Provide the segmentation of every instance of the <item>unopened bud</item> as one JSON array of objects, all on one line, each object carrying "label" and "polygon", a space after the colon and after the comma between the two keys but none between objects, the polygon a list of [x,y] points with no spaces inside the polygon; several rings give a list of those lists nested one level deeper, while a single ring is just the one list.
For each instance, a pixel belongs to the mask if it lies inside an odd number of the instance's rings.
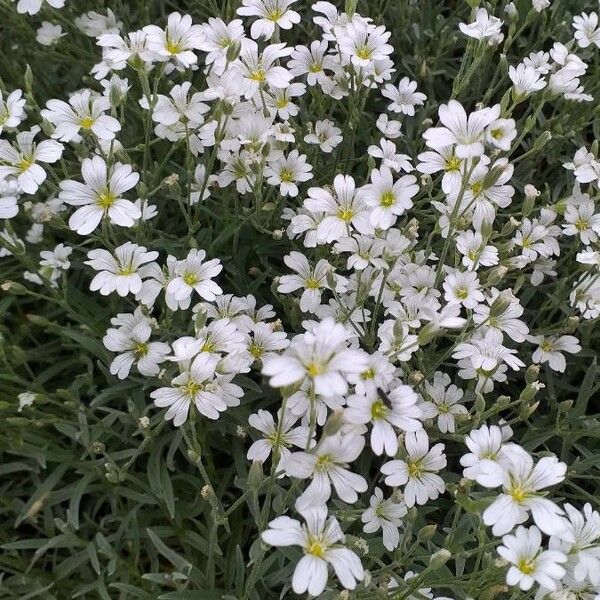
[{"label": "unopened bud", "polygon": [[210,496],[214,494],[213,488],[210,485],[206,484],[201,489],[200,493],[203,499],[207,500]]},{"label": "unopened bud", "polygon": [[143,416],[138,420],[138,424],[141,429],[148,429],[150,425],[150,421],[149,417],[145,416]]},{"label": "unopened bud", "polygon": [[528,385],[534,383],[537,379],[539,375],[540,369],[539,365],[535,364],[531,364],[527,369],[525,373],[525,380]]},{"label": "unopened bud", "polygon": [[332,436],[339,432],[344,423],[343,410],[337,410],[332,413],[328,418],[324,426],[323,431],[323,435],[327,437]]},{"label": "unopened bud", "polygon": [[437,529],[437,525],[432,524],[423,527],[418,531],[417,535],[417,539],[423,542],[431,540],[435,534]]},{"label": "unopened bud", "polygon": [[226,59],[228,62],[232,62],[236,61],[240,54],[241,48],[241,43],[237,40],[233,40],[229,45],[226,52]]},{"label": "unopened bud", "polygon": [[248,480],[247,480],[249,489],[256,491],[260,489],[264,477],[262,464],[258,461],[254,460],[251,464],[248,475]]},{"label": "unopened bud", "polygon": [[438,568],[445,564],[452,556],[450,552],[446,548],[442,548],[432,554],[429,561],[429,565],[433,568]]}]

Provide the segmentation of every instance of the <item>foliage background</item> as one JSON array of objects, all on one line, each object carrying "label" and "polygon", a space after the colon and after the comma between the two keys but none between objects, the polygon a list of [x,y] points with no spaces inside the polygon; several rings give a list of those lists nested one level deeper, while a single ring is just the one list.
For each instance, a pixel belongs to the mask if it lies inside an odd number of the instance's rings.
[{"label": "foliage background", "polygon": [[[283,580],[290,576],[289,551],[266,553],[254,540],[266,520],[263,473],[252,471],[245,455],[249,440],[244,428],[248,414],[262,407],[277,407],[278,395],[249,378],[241,378],[246,394],[241,406],[214,423],[196,422],[196,453],[189,451],[182,432],[165,423],[149,401],[149,379],[133,376],[121,383],[108,374],[109,355],[100,342],[112,316],[123,309],[122,300],[88,294],[90,274],[76,264],[68,275],[66,300],[57,303],[11,291],[0,296],[0,596],[8,598],[90,598],[149,599],[278,598]],[[438,104],[454,96],[467,107],[498,102],[509,85],[506,69],[534,49],[548,49],[554,41],[571,39],[571,16],[583,8],[578,0],[558,0],[532,22],[520,23],[501,55],[489,52],[475,65],[465,65],[471,76],[452,88],[465,54],[466,39],[458,33],[458,21],[468,21],[472,6],[460,0],[359,0],[356,10],[389,27],[398,76],[409,76],[428,97],[425,107],[406,123],[399,150],[414,157],[421,149],[420,132],[436,117]],[[98,87],[88,71],[101,55],[93,43],[73,26],[74,17],[88,10],[111,8],[129,31],[151,23],[163,24],[169,11],[189,12],[198,23],[213,15],[232,20],[238,4],[232,0],[91,0],[69,1],[62,11],[46,8],[33,18],[18,15],[9,1],[0,0],[0,85],[3,90],[27,89],[29,107],[42,107],[49,98],[61,98],[83,86]],[[178,215],[177,186],[161,186],[155,197],[161,216],[152,222],[152,249],[184,257],[192,242],[223,261],[225,269],[219,280],[227,293],[256,295],[259,303],[272,303],[288,328],[298,330],[299,314],[271,289],[272,277],[285,271],[281,260],[292,244],[278,238],[280,206],[273,191],[263,199],[273,210],[257,211],[230,188],[214,193],[204,207],[199,231],[188,231]],[[600,343],[595,322],[578,328],[584,349],[563,377],[546,370],[541,379],[546,384],[533,415],[506,413],[515,422],[516,436],[529,451],[551,450],[569,464],[569,477],[559,492],[567,501],[597,503],[600,492],[600,433],[597,356]],[[486,557],[492,545],[460,486],[450,486],[452,493],[429,505],[409,527],[396,566],[400,572],[425,566],[433,550],[444,546],[457,558],[458,574],[444,568],[433,572],[427,583],[442,583],[458,597],[510,597],[497,587],[498,573]],[[549,131],[553,135],[543,154],[517,161],[513,185],[519,190],[528,182],[543,190],[552,204],[570,192],[562,165],[580,147],[600,139],[599,109],[572,103],[549,103],[530,124],[520,112],[515,116],[531,126],[530,141]],[[330,183],[336,169],[363,181],[368,167],[363,157],[385,103],[375,93],[366,102],[343,101],[325,107],[323,99],[306,94],[295,128],[302,133],[306,122],[330,115],[343,127],[345,140],[328,165],[315,155],[307,158],[315,167],[314,186]],[[571,309],[560,300],[573,282],[568,278],[520,295],[529,320],[568,321]],[[145,122],[135,103],[143,92],[130,71],[131,94],[123,115],[121,136],[132,159],[139,165],[145,152]],[[160,141],[147,150],[156,185],[173,172],[185,180],[189,171],[184,150]],[[56,49],[40,46],[35,40],[37,26],[48,17],[59,22],[68,34]],[[306,43],[314,33],[308,2],[300,0],[294,8],[304,16],[301,25],[281,36],[286,43]],[[436,218],[427,195],[420,195],[413,212],[425,234],[433,230]],[[0,281],[20,279],[27,257],[8,257],[0,260]],[[54,237],[84,251],[89,248],[59,220],[52,224]],[[587,91],[600,98],[599,53],[587,73]],[[18,392],[37,392],[41,398],[22,413],[16,413]],[[450,472],[463,449],[457,438],[446,441]],[[272,489],[275,512],[288,500],[284,486]],[[383,547],[370,547],[371,569],[376,570]],[[172,338],[187,327],[182,314],[171,326]],[[422,356],[423,365],[434,364],[445,348],[438,348],[433,355]],[[520,390],[506,386],[499,393],[517,397]],[[201,89],[204,77],[196,71],[193,84]],[[150,428],[139,427],[141,416],[150,416]],[[516,198],[510,213],[518,218],[520,200]],[[76,173],[76,161],[66,159],[70,174]],[[524,155],[531,148],[524,143],[518,153]],[[466,547],[477,539],[478,552]],[[437,522],[437,531],[421,528]],[[489,2],[499,15],[499,2]],[[489,415],[502,407],[488,406]]]}]

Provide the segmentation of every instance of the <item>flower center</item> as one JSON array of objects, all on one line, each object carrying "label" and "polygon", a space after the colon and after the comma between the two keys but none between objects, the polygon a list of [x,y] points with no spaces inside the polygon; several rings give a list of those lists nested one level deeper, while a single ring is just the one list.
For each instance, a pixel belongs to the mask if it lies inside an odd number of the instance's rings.
[{"label": "flower center", "polygon": [[191,287],[194,287],[199,281],[199,279],[196,273],[192,272],[186,272],[182,277],[183,280],[185,284]]},{"label": "flower center", "polygon": [[23,172],[27,171],[34,163],[34,159],[30,156],[23,156],[21,161],[17,164],[17,168],[22,172]]},{"label": "flower center", "polygon": [[318,73],[322,71],[322,64],[316,61],[314,61],[309,65],[309,69],[308,69],[310,73]]},{"label": "flower center", "polygon": [[250,79],[259,83],[262,83],[266,81],[266,74],[264,70],[265,69],[259,69],[252,71],[250,74]]},{"label": "flower center", "polygon": [[521,503],[528,498],[529,494],[527,492],[521,485],[515,485],[510,489],[509,494],[517,503]]},{"label": "flower center", "polygon": [[169,54],[174,55],[175,55],[181,52],[182,48],[181,43],[179,42],[174,41],[168,38],[167,37],[166,45],[166,49]]},{"label": "flower center", "polygon": [[589,222],[580,218],[576,220],[574,224],[576,228],[579,232],[586,231],[589,227]]},{"label": "flower center", "polygon": [[378,420],[385,419],[388,413],[388,408],[382,400],[379,399],[373,403],[371,407],[371,416],[372,420]]},{"label": "flower center", "polygon": [[317,470],[323,471],[326,470],[331,463],[330,456],[326,454],[318,456],[315,468]]},{"label": "flower center", "polygon": [[326,545],[322,543],[319,539],[313,538],[312,537],[309,539],[309,543],[306,549],[306,553],[315,556],[319,558],[324,558],[326,549]]},{"label": "flower center", "polygon": [[423,467],[420,460],[412,461],[409,460],[407,463],[409,477],[413,478],[420,479],[424,471]]},{"label": "flower center", "polygon": [[306,367],[306,371],[310,377],[314,377],[322,373],[323,370],[321,365],[318,364],[314,362],[310,362]]},{"label": "flower center", "polygon": [[201,349],[201,352],[205,352],[209,353],[214,352],[215,348],[215,344],[212,340],[207,340],[203,345]]},{"label": "flower center", "polygon": [[450,156],[446,161],[446,166],[445,170],[448,171],[457,171],[460,169],[461,161],[458,157],[454,156]]},{"label": "flower center", "polygon": [[131,265],[122,265],[118,270],[118,275],[125,276],[129,276],[135,273],[135,268]]},{"label": "flower center", "polygon": [[535,561],[532,559],[521,558],[518,562],[518,568],[522,573],[526,575],[532,575],[535,571]]},{"label": "flower center", "polygon": [[363,60],[368,60],[371,58],[372,54],[372,50],[366,45],[361,45],[363,46],[358,47],[356,51],[356,56]]},{"label": "flower center", "polygon": [[338,213],[339,218],[346,222],[350,222],[353,217],[354,213],[355,212],[350,209],[341,209]]},{"label": "flower center", "polygon": [[148,344],[144,342],[138,342],[134,345],[133,352],[136,358],[140,358],[147,355],[148,351]]},{"label": "flower center", "polygon": [[386,191],[381,195],[380,202],[381,206],[388,207],[392,206],[394,204],[395,200],[395,196],[393,192],[391,191]]},{"label": "flower center", "polygon": [[290,183],[294,181],[294,174],[292,170],[288,168],[282,168],[280,171],[279,176],[282,182],[285,182]]},{"label": "flower center", "polygon": [[467,288],[461,287],[463,288],[458,288],[455,290],[455,294],[458,299],[463,300],[467,299],[468,295],[468,292]]},{"label": "flower center", "polygon": [[498,128],[491,130],[491,132],[490,133],[493,138],[497,140],[501,139],[503,135],[503,133],[502,129]]},{"label": "flower center", "polygon": [[542,343],[540,347],[545,352],[551,352],[553,349],[552,343],[548,340]]},{"label": "flower center", "polygon": [[191,380],[182,386],[181,385],[181,390],[187,397],[194,398],[198,392],[202,391],[205,387],[201,384],[193,380]]},{"label": "flower center", "polygon": [[320,287],[320,281],[314,278],[310,278],[305,281],[305,287],[308,289],[319,289]]},{"label": "flower center", "polygon": [[369,368],[361,373],[361,379],[366,380],[374,379],[375,375],[375,372],[373,368]]},{"label": "flower center", "polygon": [[95,121],[92,117],[88,116],[81,118],[79,123],[80,123],[81,128],[88,130],[94,125]]},{"label": "flower center", "polygon": [[441,403],[438,407],[438,412],[441,414],[445,414],[450,412],[450,407],[449,405],[445,403]]},{"label": "flower center", "polygon": [[97,202],[98,206],[105,210],[111,207],[117,199],[116,195],[108,190],[106,190],[99,194],[97,198]]},{"label": "flower center", "polygon": [[483,184],[480,182],[475,182],[471,187],[471,189],[474,195],[476,195],[480,194],[483,188]]},{"label": "flower center", "polygon": [[276,22],[280,19],[282,18],[283,14],[284,14],[282,10],[278,8],[276,8],[267,13],[266,18],[271,21]]}]

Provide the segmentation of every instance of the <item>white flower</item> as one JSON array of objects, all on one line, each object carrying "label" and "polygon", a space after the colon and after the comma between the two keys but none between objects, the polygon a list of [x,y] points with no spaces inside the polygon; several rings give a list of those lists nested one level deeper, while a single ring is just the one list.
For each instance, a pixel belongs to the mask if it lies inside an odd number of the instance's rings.
[{"label": "white flower", "polygon": [[[567,467],[554,456],[543,457],[535,465],[531,456],[522,448],[514,444],[504,446],[503,452],[508,459],[501,470],[494,468],[484,485],[491,488],[502,484],[502,492],[483,513],[484,524],[492,527],[493,534],[497,536],[507,533],[516,525],[523,523],[527,520],[530,512],[535,523],[544,533],[551,535],[563,532],[565,528],[562,510],[548,498],[543,497],[543,490],[560,482],[564,479]],[[488,465],[480,465],[483,469]]]},{"label": "white flower", "polygon": [[46,46],[50,46],[57,42],[62,37],[67,34],[62,32],[62,27],[58,24],[54,24],[47,21],[43,21],[41,26],[37,30],[36,40],[42,45]]},{"label": "white flower", "polygon": [[401,122],[396,120],[390,120],[386,113],[381,113],[376,121],[376,125],[378,129],[385,137],[389,139],[393,139],[398,138],[401,134]]},{"label": "white flower", "polygon": [[326,153],[331,153],[335,147],[337,147],[344,137],[340,136],[342,130],[335,126],[334,122],[327,119],[318,121],[315,124],[314,132],[306,135],[304,138],[304,142],[311,144],[318,144],[321,150]]},{"label": "white flower", "polygon": [[35,393],[29,392],[23,392],[19,393],[17,397],[19,402],[19,405],[16,412],[22,412],[23,408],[27,407],[32,405],[35,400],[36,400],[37,396]]},{"label": "white flower", "polygon": [[205,250],[191,249],[185,259],[176,262],[174,269],[175,277],[169,281],[166,290],[167,294],[171,294],[176,301],[180,302],[190,297],[194,291],[202,298],[209,301],[214,300],[218,295],[222,294],[222,290],[212,279],[221,272],[223,267],[219,259],[212,259],[205,262],[206,254]]},{"label": "white flower", "polygon": [[169,407],[165,415],[165,420],[173,419],[173,424],[178,427],[187,420],[190,407],[195,406],[199,413],[213,420],[218,419],[221,412],[225,411],[230,406],[237,406],[244,391],[238,386],[230,382],[234,375],[221,375],[217,373],[217,366],[222,359],[219,355],[203,352],[195,357],[187,369],[171,381],[171,387],[161,387],[150,394],[156,406],[161,408]]},{"label": "white flower", "polygon": [[298,115],[299,109],[297,105],[292,100],[292,98],[304,96],[307,87],[301,83],[292,83],[284,88],[271,88],[268,94],[265,94],[265,102],[272,115],[278,115],[282,120],[286,121],[293,117]]},{"label": "white flower", "polygon": [[277,425],[271,413],[261,409],[249,416],[248,421],[251,426],[261,432],[263,437],[252,444],[248,450],[247,455],[248,460],[264,463],[272,452],[280,459],[275,471],[280,472],[291,454],[289,448],[293,446],[304,449],[309,445],[310,427],[301,425],[294,427],[299,417],[289,412],[283,413],[279,411]]},{"label": "white flower", "polygon": [[280,192],[283,197],[287,196],[296,197],[299,192],[297,183],[308,181],[313,177],[312,172],[312,166],[306,162],[306,155],[300,155],[298,150],[294,149],[289,153],[287,157],[281,156],[269,161],[264,170],[264,174],[269,184],[279,186]]},{"label": "white flower", "polygon": [[[32,15],[37,14],[41,9],[44,2],[47,2],[47,4],[54,8],[60,8],[64,7],[66,0],[18,0],[17,8],[17,12],[22,14],[25,13]],[[16,0],[12,0],[13,2]]]},{"label": "white flower", "polygon": [[470,270],[476,270],[482,266],[492,266],[498,264],[499,260],[498,251],[496,247],[489,245],[485,245],[481,232],[469,230],[456,235],[455,241],[457,250],[463,255],[462,264]]},{"label": "white flower", "polygon": [[289,8],[296,0],[243,0],[242,6],[237,9],[237,14],[243,16],[256,16],[260,18],[253,22],[251,28],[251,35],[253,39],[257,39],[262,36],[264,40],[270,40],[277,26],[285,30],[291,29],[293,25],[300,22],[300,15]]},{"label": "white flower", "polygon": [[84,159],[81,166],[84,183],[71,180],[62,181],[60,185],[61,191],[58,197],[65,203],[80,207],[71,216],[69,220],[69,227],[81,235],[87,235],[96,229],[103,217],[107,217],[111,222],[124,227],[132,227],[141,216],[140,210],[132,202],[121,197],[123,193],[136,186],[139,180],[139,173],[133,172],[131,166],[117,162],[109,169],[105,161],[101,157],[95,156],[90,159]]},{"label": "white flower", "polygon": [[450,303],[459,303],[466,308],[473,309],[485,299],[481,289],[481,285],[476,273],[472,271],[463,271],[453,270],[446,275],[443,284],[445,293],[444,297]]},{"label": "white flower", "polygon": [[503,40],[504,35],[501,31],[503,21],[496,17],[490,16],[485,8],[478,8],[476,12],[475,22],[469,24],[459,23],[460,32],[468,36],[479,40],[488,39],[489,45],[494,45],[499,43]]},{"label": "white flower", "polygon": [[419,189],[416,183],[416,178],[412,175],[404,175],[394,182],[392,174],[388,167],[383,166],[379,169],[372,169],[370,177],[372,182],[362,187],[361,191],[368,206],[372,208],[370,216],[371,225],[376,228],[387,229],[394,225],[398,217],[413,206],[412,198],[416,195]]},{"label": "white flower", "polygon": [[356,20],[346,26],[342,31],[336,33],[336,37],[340,53],[357,67],[367,67],[376,61],[385,59],[393,51],[393,47],[386,43],[389,39],[391,33],[385,30],[385,26],[375,26],[359,20]]},{"label": "white flower", "polygon": [[180,85],[174,85],[169,92],[169,97],[159,94],[157,97],[152,114],[152,119],[156,122],[166,126],[172,126],[179,122],[187,126],[190,131],[193,131],[204,122],[203,114],[209,110],[209,106],[201,101],[202,95],[199,93],[195,93],[189,96],[191,86],[191,82],[185,82]]},{"label": "white flower", "polygon": [[273,387],[279,387],[302,383],[306,378],[312,383],[315,393],[327,397],[345,394],[348,388],[347,375],[362,373],[368,366],[364,352],[348,348],[349,333],[343,325],[334,322],[330,317],[322,321],[310,332],[295,336],[288,347],[281,356],[272,356],[264,361],[262,372],[269,377],[269,384]]},{"label": "white flower", "polygon": [[158,252],[154,251],[148,252],[146,247],[127,242],[114,249],[114,255],[103,249],[95,249],[88,252],[88,260],[84,263],[99,271],[90,284],[90,291],[99,291],[103,295],[107,295],[114,291],[123,297],[130,293],[135,294],[140,291],[145,270],[139,268],[144,264],[154,261],[158,256]]},{"label": "white flower", "polygon": [[463,473],[464,477],[473,480],[486,487],[493,487],[502,479],[504,470],[510,463],[509,457],[504,451],[506,439],[506,431],[495,425],[488,426],[484,424],[478,429],[474,429],[465,437],[465,442],[470,452],[460,457],[460,464],[465,467]]},{"label": "white flower", "polygon": [[19,132],[16,136],[16,147],[11,145],[7,140],[0,139],[0,180],[10,176],[15,177],[21,190],[28,194],[35,194],[40,186],[46,179],[46,172],[38,163],[56,163],[62,155],[63,145],[53,140],[44,140],[38,143],[33,142],[40,129],[37,125],[29,131]]},{"label": "white flower", "polygon": [[486,372],[491,372],[504,362],[515,370],[525,366],[523,362],[515,356],[517,354],[516,350],[507,348],[502,345],[502,335],[500,331],[493,329],[489,329],[484,336],[474,337],[471,341],[458,344],[453,353],[453,357],[457,359],[469,359],[474,369],[480,369]]},{"label": "white flower", "polygon": [[442,179],[442,190],[447,194],[458,194],[461,186],[462,176],[462,167],[464,160],[456,156],[454,146],[450,145],[438,148],[434,151],[427,151],[418,155],[419,162],[416,168],[420,173],[432,174],[440,171],[444,172]]},{"label": "white flower", "polygon": [[593,44],[600,48],[600,29],[598,26],[598,13],[592,12],[588,14],[584,12],[573,18],[573,28],[576,30],[574,36],[578,44],[581,48],[585,48],[592,44]]},{"label": "white flower", "polygon": [[430,499],[435,500],[445,489],[445,483],[437,472],[445,467],[447,463],[446,458],[443,452],[444,444],[436,444],[430,450],[428,437],[425,431],[421,429],[415,432],[410,432],[406,434],[404,442],[407,453],[406,460],[392,460],[381,467],[382,474],[386,475],[385,481],[386,485],[393,486],[405,485],[404,492],[404,499],[407,507],[411,507],[417,504],[424,504]]},{"label": "white flower", "polygon": [[347,237],[352,228],[363,234],[373,234],[373,228],[370,223],[369,210],[366,205],[362,194],[355,189],[355,182],[352,176],[337,174],[333,182],[333,191],[323,188],[311,187],[308,191],[308,197],[304,202],[304,206],[313,213],[323,213],[323,217],[318,224],[316,235],[318,243],[329,243]]},{"label": "white flower", "polygon": [[463,396],[464,392],[451,383],[450,376],[437,370],[434,374],[433,383],[425,382],[425,389],[427,396],[432,399],[423,403],[419,406],[423,412],[423,417],[428,418],[437,417],[437,423],[439,430],[443,433],[454,433],[455,429],[455,417],[458,415],[465,415],[469,413],[463,405],[459,403]]},{"label": "white flower", "polygon": [[575,202],[568,201],[565,209],[563,230],[565,234],[571,236],[578,235],[583,244],[589,244],[597,241],[600,233],[600,213],[596,213],[594,201],[590,199],[586,194],[583,198]]},{"label": "white flower", "polygon": [[294,77],[299,77],[306,74],[307,82],[309,86],[313,86],[317,84],[325,84],[330,80],[324,70],[334,71],[336,64],[332,57],[327,54],[328,48],[328,44],[326,40],[316,40],[311,42],[310,47],[302,46],[296,46],[292,52],[287,66]]},{"label": "white flower", "polygon": [[483,143],[485,128],[497,119],[500,114],[500,105],[498,104],[490,108],[483,108],[473,112],[468,116],[460,103],[455,100],[451,100],[446,104],[442,104],[438,111],[439,117],[443,127],[430,128],[424,132],[423,136],[428,146],[436,150],[456,144],[455,153],[458,158],[469,158],[483,155],[485,147]]},{"label": "white flower", "polygon": [[548,590],[558,590],[558,582],[565,574],[565,570],[560,564],[566,562],[567,558],[563,553],[555,550],[542,550],[540,530],[534,526],[527,528],[519,526],[516,530],[514,535],[505,535],[502,539],[503,545],[498,547],[498,553],[511,564],[506,577],[507,584],[512,586],[519,585],[520,589],[524,591],[530,590],[536,582]]},{"label": "white flower", "polygon": [[381,93],[385,97],[392,101],[387,110],[411,116],[415,115],[415,106],[422,105],[426,99],[426,95],[416,91],[417,87],[416,81],[411,81],[407,76],[400,80],[397,87],[387,83]]},{"label": "white flower", "polygon": [[79,30],[89,37],[96,38],[106,33],[118,33],[123,25],[117,18],[111,8],[106,8],[106,15],[91,11],[85,13],[74,19],[74,23]]},{"label": "white flower", "polygon": [[370,145],[367,151],[370,156],[381,159],[382,165],[388,167],[391,171],[398,172],[402,171],[409,172],[413,170],[411,163],[410,164],[411,159],[408,155],[402,154],[398,154],[396,144],[384,138],[380,138],[379,146],[374,145]]},{"label": "white flower", "polygon": [[143,30],[147,37],[147,49],[155,54],[160,61],[174,60],[176,66],[182,69],[188,68],[197,62],[197,57],[194,51],[200,48],[204,40],[204,36],[202,26],[192,24],[192,19],[190,15],[181,15],[178,11],[168,15],[167,25],[164,30],[155,25],[147,25]]},{"label": "white flower", "polygon": [[285,332],[281,331],[273,331],[273,324],[258,322],[260,323],[253,323],[247,337],[247,352],[252,361],[258,360],[262,360],[274,353],[284,349],[289,345],[289,341]]},{"label": "white flower", "polygon": [[165,361],[170,349],[168,344],[161,342],[149,342],[151,331],[149,320],[145,318],[136,324],[133,328],[123,327],[109,329],[103,339],[103,343],[108,350],[119,353],[113,360],[110,366],[110,373],[124,380],[129,374],[131,368],[135,363],[141,375],[152,376],[158,375],[160,369],[159,364]]},{"label": "white flower", "polygon": [[573,506],[567,503],[563,506],[569,520],[565,520],[566,528],[566,535],[552,536],[549,543],[549,549],[563,552],[569,560],[565,566],[568,572],[572,573],[575,580],[581,582],[587,579],[595,586],[600,585],[600,514],[592,508],[590,503],[585,503],[582,513]]},{"label": "white flower", "polygon": [[322,290],[330,288],[327,278],[328,274],[333,272],[332,266],[324,259],[319,260],[315,267],[311,267],[306,256],[293,250],[290,254],[284,257],[284,263],[291,269],[297,273],[296,275],[285,275],[280,277],[277,291],[281,293],[288,294],[299,289],[304,289],[300,301],[300,309],[304,312],[313,312],[321,302],[321,298]]},{"label": "white flower", "polygon": [[240,57],[244,77],[247,84],[246,88],[244,92],[246,98],[251,98],[266,84],[275,88],[285,88],[290,84],[292,77],[291,73],[285,68],[277,65],[279,59],[289,55],[293,49],[286,47],[284,43],[272,44],[264,48],[260,54],[257,43],[249,41],[242,53]]},{"label": "white flower", "polygon": [[25,118],[25,110],[26,100],[22,97],[23,93],[21,89],[16,89],[7,96],[5,101],[1,89],[0,91],[0,135],[4,128],[13,128],[18,126]]},{"label": "white flower", "polygon": [[513,84],[513,91],[517,99],[523,99],[533,93],[542,89],[546,86],[546,82],[543,77],[543,73],[530,64],[524,63],[519,63],[517,67],[509,66],[509,77]]},{"label": "white flower", "polygon": [[419,397],[408,385],[400,385],[390,390],[385,399],[375,394],[366,396],[352,395],[347,400],[347,407],[344,412],[344,417],[349,423],[358,424],[372,423],[372,428],[370,440],[371,448],[376,455],[386,454],[393,457],[398,452],[398,435],[394,429],[413,432],[423,428],[420,419],[424,415],[418,404]]},{"label": "white flower", "polygon": [[327,518],[327,508],[323,506],[305,507],[298,508],[307,524],[305,524],[286,516],[277,517],[269,523],[269,528],[262,532],[261,537],[264,542],[272,546],[300,546],[303,550],[303,556],[295,567],[292,583],[293,590],[297,595],[307,592],[311,596],[318,596],[325,588],[328,576],[328,565],[332,566],[343,587],[347,589],[355,589],[357,581],[363,581],[364,571],[357,554],[337,543],[346,540],[337,520],[333,517]]},{"label": "white flower", "polygon": [[527,340],[538,345],[532,356],[533,363],[543,364],[547,362],[551,369],[558,372],[564,373],[566,366],[566,361],[563,352],[574,354],[580,352],[582,348],[576,337],[570,335],[554,336],[547,336],[539,335],[537,336],[528,336]]},{"label": "white flower", "polygon": [[83,90],[82,92],[76,93],[71,96],[68,104],[60,100],[52,99],[47,102],[46,109],[41,111],[42,116],[53,124],[55,128],[52,137],[65,142],[80,141],[79,131],[90,131],[102,140],[112,140],[121,127],[117,119],[104,113],[110,109],[110,100],[106,97],[92,94],[92,90]]},{"label": "white flower", "polygon": [[286,475],[300,479],[312,478],[311,482],[301,497],[316,504],[324,504],[330,499],[332,485],[341,500],[350,504],[355,503],[358,499],[358,493],[365,492],[368,488],[367,482],[361,475],[351,472],[348,468],[348,463],[355,461],[363,450],[366,441],[362,436],[350,433],[325,437],[316,446],[313,452],[295,452],[288,457],[283,465]]},{"label": "white flower", "polygon": [[516,125],[514,119],[496,119],[486,128],[486,141],[491,145],[502,150],[506,151],[510,150],[511,144],[517,135]]},{"label": "white flower", "polygon": [[361,520],[364,524],[363,529],[364,533],[373,533],[377,531],[381,528],[383,533],[383,544],[390,552],[399,546],[399,533],[398,529],[402,524],[402,519],[407,513],[407,508],[403,501],[395,502],[392,497],[384,500],[383,493],[379,487],[376,487],[373,494],[370,499],[370,507],[363,512],[361,516]]}]

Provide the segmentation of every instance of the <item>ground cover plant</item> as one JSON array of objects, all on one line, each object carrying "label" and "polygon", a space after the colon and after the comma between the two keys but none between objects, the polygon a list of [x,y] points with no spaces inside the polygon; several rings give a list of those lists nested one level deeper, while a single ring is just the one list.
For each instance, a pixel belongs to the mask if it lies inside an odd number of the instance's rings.
[{"label": "ground cover plant", "polygon": [[282,598],[436,600],[600,600],[600,446],[598,340],[600,305],[600,158],[600,30],[596,0],[444,0],[309,1],[293,0],[0,0],[0,596],[13,599],[268,600]]}]

